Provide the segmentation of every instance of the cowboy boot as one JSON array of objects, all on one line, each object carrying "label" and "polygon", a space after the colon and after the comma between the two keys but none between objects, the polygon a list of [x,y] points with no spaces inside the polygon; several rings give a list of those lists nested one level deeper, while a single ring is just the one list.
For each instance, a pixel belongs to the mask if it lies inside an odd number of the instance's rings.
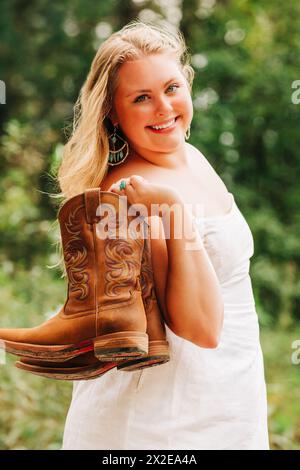
[{"label": "cowboy boot", "polygon": [[[15,329],[0,329],[0,347],[4,345],[7,352],[23,357],[56,362],[64,361],[93,350],[96,357],[101,361],[113,362],[148,354],[148,336],[146,332],[146,318],[141,295],[140,274],[144,237],[142,230],[133,236],[126,224],[135,218],[128,215],[127,198],[111,192],[103,191],[98,188],[93,188],[71,198],[61,208],[58,215],[60,225],[65,264],[68,280],[68,296],[64,305],[56,315],[38,327]],[[111,216],[107,220],[102,215],[103,211],[113,213],[115,233],[111,234]],[[109,232],[104,231],[108,221]],[[101,213],[96,215],[97,207]]]},{"label": "cowboy boot", "polygon": [[37,375],[48,378],[60,380],[88,380],[100,377],[113,368],[119,363],[117,362],[100,362],[95,356],[93,351],[92,351],[63,362],[47,362],[38,360],[23,358],[16,362],[15,365],[18,368]]},{"label": "cowboy boot", "polygon": [[146,236],[142,258],[141,275],[142,296],[147,320],[147,332],[149,340],[149,350],[148,355],[142,357],[124,361],[116,366],[118,370],[127,371],[132,371],[165,363],[169,361],[169,344],[166,338],[166,331],[164,321],[157,300],[155,289],[151,256],[151,239],[150,226],[144,220],[145,228],[145,234]]},{"label": "cowboy boot", "polygon": [[168,343],[166,340],[165,328],[158,305],[155,290],[151,257],[151,248],[150,229],[145,221],[144,233],[146,237],[142,257],[141,276],[142,298],[147,320],[147,332],[149,339],[149,350],[148,355],[139,359],[112,363],[111,367],[104,367],[110,363],[101,362],[96,359],[92,353],[87,353],[63,363],[44,363],[46,362],[30,359],[22,359],[16,362],[15,366],[26,371],[45,377],[62,380],[87,380],[99,377],[116,366],[119,370],[128,371],[132,371],[162,364],[169,361],[169,356]]}]

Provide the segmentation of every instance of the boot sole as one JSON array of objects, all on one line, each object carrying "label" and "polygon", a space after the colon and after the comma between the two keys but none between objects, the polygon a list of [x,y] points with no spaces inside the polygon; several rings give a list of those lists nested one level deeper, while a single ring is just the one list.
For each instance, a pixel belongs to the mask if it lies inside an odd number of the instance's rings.
[{"label": "boot sole", "polygon": [[164,340],[156,340],[152,341],[149,341],[149,351],[147,356],[127,361],[117,365],[117,369],[123,371],[133,371],[150,367],[163,364],[170,360],[169,351],[169,345],[168,341]]},{"label": "boot sole", "polygon": [[81,367],[69,368],[46,368],[29,364],[25,364],[18,360],[15,364],[16,367],[36,375],[52,379],[63,380],[68,380],[72,381],[77,380],[89,380],[94,379],[103,375],[110,370],[116,367],[116,363],[104,365],[85,366]]},{"label": "boot sole", "polygon": [[136,357],[141,357],[147,355],[148,351],[148,334],[134,331],[128,331],[126,332],[119,332],[101,336],[75,344],[67,345],[40,345],[14,342],[6,340],[2,340],[2,349],[4,343],[4,348],[6,352],[22,357],[44,360],[48,362],[64,362],[83,354],[94,350],[95,356],[102,362],[113,362]]},{"label": "boot sole", "polygon": [[49,362],[63,362],[88,352],[93,351],[93,339],[87,340],[77,344],[65,345],[41,345],[22,343],[14,342],[6,340],[1,340],[2,345],[0,345],[6,352],[17,356],[42,360]]},{"label": "boot sole", "polygon": [[94,340],[94,353],[98,360],[102,362],[110,361],[122,361],[129,359],[146,356],[148,353],[148,334],[135,331],[127,331],[125,332],[120,332],[104,335]]}]

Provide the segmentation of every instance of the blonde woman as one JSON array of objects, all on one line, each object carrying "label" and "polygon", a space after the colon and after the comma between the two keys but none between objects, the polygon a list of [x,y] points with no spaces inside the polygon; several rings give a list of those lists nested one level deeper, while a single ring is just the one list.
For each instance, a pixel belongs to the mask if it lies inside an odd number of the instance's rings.
[{"label": "blonde woman", "polygon": [[267,408],[263,359],[259,337],[259,327],[249,272],[249,261],[253,253],[253,239],[249,226],[236,204],[234,197],[199,150],[187,142],[193,115],[191,92],[194,75],[182,34],[134,20],[107,39],[98,50],[78,100],[73,134],[65,147],[63,159],[58,175],[62,194],[67,198],[95,186],[127,196],[130,203],[144,203],[147,207],[157,202],[180,207],[194,238],[187,238],[184,231],[178,239],[174,235],[174,218],[170,218],[169,227],[163,213],[149,217],[153,236],[151,243],[155,285],[170,345],[170,361],[162,365],[132,372],[113,369],[98,379],[74,382],[73,395],[64,430],[63,449],[268,449]]}]

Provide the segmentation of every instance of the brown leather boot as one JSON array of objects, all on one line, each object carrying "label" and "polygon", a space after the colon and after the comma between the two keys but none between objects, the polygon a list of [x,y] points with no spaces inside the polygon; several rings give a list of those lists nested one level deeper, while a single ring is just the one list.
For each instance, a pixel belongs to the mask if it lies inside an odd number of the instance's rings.
[{"label": "brown leather boot", "polygon": [[147,321],[147,332],[149,339],[149,354],[143,357],[124,361],[116,366],[118,370],[127,371],[132,371],[162,364],[168,362],[170,358],[169,353],[169,344],[166,338],[166,333],[164,321],[157,300],[153,275],[153,269],[151,257],[151,233],[149,224],[144,221],[146,235],[142,259],[141,276],[142,295]]},{"label": "brown leather boot", "polygon": [[[141,294],[140,275],[144,236],[142,231],[132,234],[127,224],[136,218],[127,214],[127,199],[112,192],[102,191],[98,188],[92,188],[68,200],[61,208],[58,215],[60,225],[64,257],[68,280],[68,297],[60,311],[52,318],[35,328],[8,329],[0,329],[0,345],[4,344],[6,351],[19,356],[57,362],[64,361],[93,350],[96,357],[101,361],[120,361],[134,357],[140,357],[148,353],[148,336],[146,332],[147,322]],[[105,238],[103,235],[109,219],[116,231]],[[97,209],[104,212],[95,214]],[[110,215],[104,217],[108,210]]]},{"label": "brown leather boot", "polygon": [[48,362],[24,358],[14,364],[19,368],[37,375],[54,379],[65,380],[87,380],[99,377],[116,366],[119,370],[128,371],[132,371],[162,364],[169,361],[169,346],[166,338],[165,327],[156,297],[151,256],[151,239],[150,228],[145,221],[144,233],[146,237],[143,250],[141,272],[142,299],[146,313],[147,323],[147,332],[149,339],[149,350],[148,355],[139,359],[111,363],[98,361],[95,357],[93,353],[86,353],[73,359],[60,363]]},{"label": "brown leather boot", "polygon": [[23,358],[14,364],[18,368],[37,375],[48,378],[60,380],[88,380],[100,377],[110,370],[117,366],[118,362],[100,362],[95,356],[93,351],[91,351],[64,362],[49,362],[31,359]]},{"label": "brown leather boot", "polygon": [[96,379],[117,366],[118,362],[100,362],[95,356],[93,351],[91,351],[64,362],[48,362],[23,358],[15,363],[16,367],[30,373],[51,379],[62,380],[87,380]]}]

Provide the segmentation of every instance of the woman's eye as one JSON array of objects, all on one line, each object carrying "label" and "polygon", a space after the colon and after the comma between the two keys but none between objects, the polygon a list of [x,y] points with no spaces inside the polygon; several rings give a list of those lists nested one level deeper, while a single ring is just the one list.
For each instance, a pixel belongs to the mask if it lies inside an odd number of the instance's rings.
[{"label": "woman's eye", "polygon": [[[141,98],[146,97],[144,96],[149,96],[147,95],[140,95],[139,98],[138,96],[134,102],[141,102],[140,99]],[[169,89],[174,87],[179,88],[179,86],[175,84],[171,84],[168,88]],[[143,99],[142,101],[144,101]]]},{"label": "woman's eye", "polygon": [[179,88],[179,86],[175,84],[173,84],[169,86],[169,88],[174,87]]}]

